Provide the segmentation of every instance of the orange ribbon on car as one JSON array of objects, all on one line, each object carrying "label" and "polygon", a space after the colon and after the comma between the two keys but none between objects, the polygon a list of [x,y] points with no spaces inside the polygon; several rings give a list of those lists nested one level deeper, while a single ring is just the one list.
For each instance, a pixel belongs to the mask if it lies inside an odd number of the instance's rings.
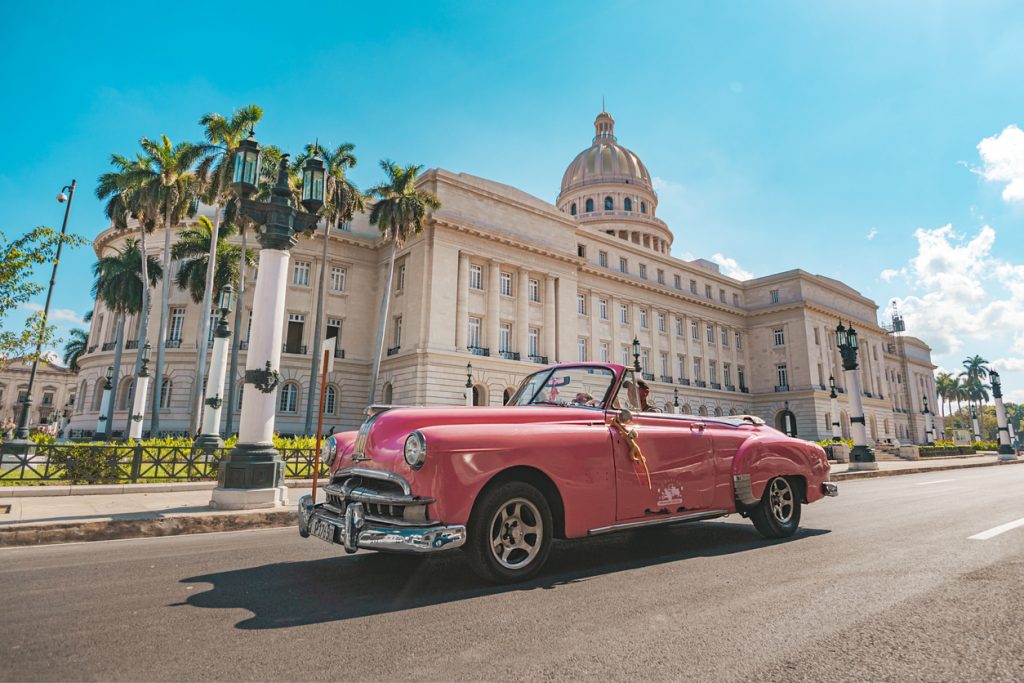
[{"label": "orange ribbon on car", "polygon": [[621,435],[626,441],[629,447],[631,460],[634,464],[634,469],[639,480],[641,476],[637,470],[636,464],[639,464],[643,469],[644,478],[646,478],[649,489],[652,488],[650,475],[645,458],[637,442],[638,435],[635,429],[629,429],[616,418],[611,419],[611,425],[618,430]]}]

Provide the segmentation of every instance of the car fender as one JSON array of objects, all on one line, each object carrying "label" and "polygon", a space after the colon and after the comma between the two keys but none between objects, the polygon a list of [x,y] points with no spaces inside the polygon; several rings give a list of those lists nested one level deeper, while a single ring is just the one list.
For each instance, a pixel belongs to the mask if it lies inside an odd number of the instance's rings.
[{"label": "car fender", "polygon": [[791,476],[800,477],[804,483],[806,503],[821,498],[820,483],[827,479],[828,465],[823,452],[817,453],[820,448],[813,444],[781,435],[760,434],[752,437],[742,444],[733,461],[732,472],[734,491],[738,504],[742,507],[749,507],[757,504],[762,497],[766,483],[776,476]]}]

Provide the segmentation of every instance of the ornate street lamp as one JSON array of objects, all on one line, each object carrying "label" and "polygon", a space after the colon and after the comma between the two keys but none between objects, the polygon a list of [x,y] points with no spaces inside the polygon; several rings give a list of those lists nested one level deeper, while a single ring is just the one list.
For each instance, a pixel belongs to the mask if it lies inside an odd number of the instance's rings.
[{"label": "ornate street lamp", "polygon": [[146,398],[148,394],[149,375],[148,368],[152,349],[151,344],[147,341],[142,350],[140,371],[137,377],[131,416],[131,422],[128,437],[136,441],[142,439],[143,423],[146,407]]},{"label": "ornate street lamp", "polygon": [[222,396],[228,359],[230,332],[226,318],[234,308],[235,300],[234,288],[227,284],[220,292],[217,310],[219,317],[213,333],[214,337],[209,375],[207,381],[202,428],[200,436],[195,441],[195,448],[205,450],[223,448],[223,441],[219,433],[221,421]]},{"label": "ornate street lamp", "polygon": [[66,233],[69,215],[76,187],[77,181],[73,179],[70,185],[64,186],[56,198],[59,203],[66,203],[62,226],[54,258],[51,276],[43,310],[39,336],[33,358],[25,400],[22,404],[14,439],[4,444],[0,451],[15,453],[26,453],[35,448],[30,438],[30,420],[33,391],[47,322],[63,244]]},{"label": "ornate street lamp", "polygon": [[1015,451],[1011,444],[1011,439],[1005,407],[1002,396],[1000,373],[994,370],[990,370],[989,375],[996,412],[999,445],[998,450],[1000,461],[1008,461],[1017,459]]},{"label": "ornate street lamp", "polygon": [[98,436],[107,434],[106,424],[108,420],[107,414],[111,399],[112,381],[114,370],[113,366],[108,366],[104,377],[105,379],[100,407],[100,412],[97,421],[96,433]]},{"label": "ornate street lamp", "polygon": [[872,450],[867,446],[866,439],[865,419],[862,401],[862,386],[857,361],[858,339],[852,324],[847,328],[840,322],[836,329],[836,340],[841,354],[850,411],[851,434],[854,444],[850,454],[850,470],[877,470],[878,466]]},{"label": "ornate street lamp", "polygon": [[676,414],[680,414],[679,393],[678,388],[674,388],[673,412]]},{"label": "ornate street lamp", "polygon": [[638,338],[634,337],[632,344],[633,355],[634,359],[634,370],[637,372],[641,372],[642,368],[640,363],[641,347],[640,343]]},{"label": "ornate street lamp", "polygon": [[301,202],[303,206],[309,213],[314,214],[320,211],[324,204],[325,178],[325,165],[319,155],[319,146],[315,143],[313,155],[304,162],[302,170],[302,189]]},{"label": "ornate street lamp", "polygon": [[[314,231],[319,218],[316,214],[302,211],[293,206],[288,170],[289,155],[282,155],[277,177],[268,202],[253,200],[259,176],[260,150],[251,130],[250,136],[240,144],[236,154],[232,187],[241,198],[239,212],[243,219],[263,228],[258,231],[260,250],[254,298],[259,304],[252,309],[252,328],[243,383],[249,385],[241,411],[238,443],[221,463],[217,487],[212,493],[211,508],[226,509],[276,507],[287,503],[287,488],[283,485],[284,463],[273,443],[277,404],[275,391],[280,381],[279,370],[287,288],[287,273],[291,249],[297,241],[296,234]],[[308,194],[313,206],[322,206],[324,176],[310,172]]]},{"label": "ornate street lamp", "polygon": [[925,425],[925,437],[926,445],[930,446],[934,446],[934,426],[932,413],[930,411],[927,396],[923,396],[923,407],[922,414],[924,415]]},{"label": "ornate street lamp", "polygon": [[841,441],[841,428],[838,399],[835,380],[832,374],[829,378],[830,394],[831,428],[832,432],[832,441],[837,442]]},{"label": "ornate street lamp", "polygon": [[473,396],[473,382],[472,377],[473,367],[471,362],[467,362],[466,367],[467,380],[465,386],[465,404],[468,408],[474,405]]}]

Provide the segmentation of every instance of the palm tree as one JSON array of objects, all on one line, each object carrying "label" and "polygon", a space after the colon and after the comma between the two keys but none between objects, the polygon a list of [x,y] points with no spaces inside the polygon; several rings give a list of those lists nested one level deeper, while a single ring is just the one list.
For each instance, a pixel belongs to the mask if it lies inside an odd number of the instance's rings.
[{"label": "palm tree", "polygon": [[299,170],[306,159],[316,154],[322,156],[326,166],[325,183],[325,204],[321,214],[326,218],[323,239],[320,279],[314,328],[313,350],[311,362],[310,382],[308,388],[305,433],[310,434],[313,430],[314,405],[320,373],[321,349],[323,329],[324,300],[327,283],[328,248],[331,228],[337,229],[343,224],[350,222],[356,213],[365,211],[365,198],[355,185],[345,175],[346,170],[354,167],[357,162],[353,143],[342,143],[333,150],[324,150],[317,145],[309,145],[304,153],[297,158],[293,167]]},{"label": "palm tree", "polygon": [[[226,222],[218,234],[218,243],[215,249],[217,255],[212,281],[213,286],[209,288],[209,254],[215,250],[209,247],[216,229],[211,221],[205,216],[201,216],[196,224],[181,231],[171,250],[172,258],[181,262],[174,282],[180,290],[187,290],[195,304],[205,301],[206,293],[212,289],[212,298],[217,298],[224,286],[237,281],[243,252],[239,246],[229,243],[226,238],[233,236],[237,230],[236,226]],[[253,251],[246,251],[245,256],[246,265],[253,266],[257,263]]]},{"label": "palm tree", "polygon": [[411,236],[421,233],[428,210],[438,210],[441,206],[440,198],[430,192],[418,190],[415,185],[422,166],[418,165],[401,166],[389,160],[379,162],[388,177],[387,181],[372,188],[366,193],[377,200],[370,211],[370,224],[378,226],[382,236],[391,243],[387,275],[383,291],[371,378],[369,403],[374,403],[394,271],[395,259],[398,248]]},{"label": "palm tree", "polygon": [[[228,119],[217,113],[206,114],[200,120],[207,143],[204,147],[205,156],[197,169],[197,174],[205,184],[202,199],[216,208],[211,231],[213,238],[206,240],[209,252],[206,262],[206,275],[202,280],[206,285],[203,293],[201,310],[206,313],[200,317],[199,340],[208,336],[209,313],[212,309],[214,293],[211,285],[216,281],[213,273],[217,259],[217,250],[221,243],[218,234],[220,230],[221,215],[228,203],[234,199],[231,184],[236,151],[245,136],[262,118],[262,109],[255,105],[249,105],[237,111]],[[202,381],[196,381],[193,385],[190,407],[190,434],[198,430],[202,404]],[[199,353],[197,378],[205,378],[207,355],[204,349]]]},{"label": "palm tree", "polygon": [[[102,302],[116,317],[115,354],[113,365],[114,371],[111,381],[112,393],[107,408],[104,436],[110,435],[116,393],[118,385],[123,342],[123,329],[125,316],[140,313],[143,293],[146,288],[142,279],[142,254],[137,241],[128,239],[123,250],[114,249],[114,255],[101,256],[93,267],[94,280],[92,291],[94,298]],[[155,257],[146,256],[146,269],[153,287],[162,276],[163,270]]]},{"label": "palm tree", "polygon": [[75,372],[79,371],[78,359],[85,353],[88,342],[88,331],[78,328],[70,331],[68,340],[65,344],[62,358],[66,367]]},{"label": "palm tree", "polygon": [[944,408],[950,399],[950,387],[952,383],[952,374],[948,372],[940,372],[935,379],[935,392],[936,396],[939,400],[940,419],[945,426],[945,413]]},{"label": "palm tree", "polygon": [[971,399],[974,400],[974,396],[979,394],[978,389],[976,385],[979,384],[988,377],[988,361],[979,355],[974,355],[964,359],[963,363],[964,371],[962,375],[965,379],[965,384],[968,388],[971,395]]},{"label": "palm tree", "polygon": [[[140,142],[145,155],[144,177],[139,184],[144,205],[158,207],[163,218],[164,231],[163,270],[170,271],[171,249],[171,232],[185,216],[194,214],[202,187],[201,180],[193,170],[194,166],[208,154],[205,146],[184,142],[173,145],[167,136],[163,135],[157,142],[144,137]],[[155,434],[159,432],[160,412],[159,396],[162,390],[168,307],[170,288],[169,282],[161,290],[160,322],[154,388],[154,395],[158,398],[152,402],[151,431]]]}]

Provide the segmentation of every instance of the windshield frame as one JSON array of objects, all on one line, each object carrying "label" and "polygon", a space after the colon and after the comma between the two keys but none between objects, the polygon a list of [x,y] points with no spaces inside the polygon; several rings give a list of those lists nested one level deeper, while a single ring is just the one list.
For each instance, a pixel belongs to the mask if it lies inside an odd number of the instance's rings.
[{"label": "windshield frame", "polygon": [[[555,407],[566,407],[605,411],[616,392],[621,380],[621,374],[613,367],[607,365],[588,363],[557,365],[539,370],[524,377],[516,391],[506,404],[513,407],[548,406],[552,403],[534,403],[553,374],[560,371],[576,369],[599,369],[611,373],[610,381],[604,395],[596,406],[590,406],[575,404],[569,404]],[[530,383],[530,379],[541,376],[541,380],[526,403],[518,403],[519,399]]]}]

